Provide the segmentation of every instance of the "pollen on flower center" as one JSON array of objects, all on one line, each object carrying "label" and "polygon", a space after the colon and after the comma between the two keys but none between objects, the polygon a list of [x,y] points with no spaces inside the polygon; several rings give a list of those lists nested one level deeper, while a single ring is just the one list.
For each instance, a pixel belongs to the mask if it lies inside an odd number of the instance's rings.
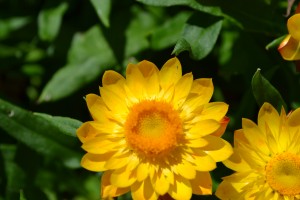
[{"label": "pollen on flower center", "polygon": [[300,194],[300,156],[292,153],[286,152],[278,155],[271,159],[268,163],[266,167],[266,179],[271,188],[276,191],[283,195],[296,195]]},{"label": "pollen on flower center", "polygon": [[130,112],[127,117],[125,124],[125,131],[126,139],[128,144],[133,150],[146,156],[156,156],[163,155],[171,150],[178,145],[179,140],[182,136],[182,123],[178,112],[169,104],[165,102],[152,100],[145,100],[136,104],[131,108]]}]

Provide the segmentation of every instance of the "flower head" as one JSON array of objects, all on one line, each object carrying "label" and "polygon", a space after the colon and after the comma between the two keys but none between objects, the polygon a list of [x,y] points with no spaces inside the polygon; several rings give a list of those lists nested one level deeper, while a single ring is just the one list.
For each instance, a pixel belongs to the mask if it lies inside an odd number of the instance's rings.
[{"label": "flower head", "polygon": [[279,51],[282,57],[286,60],[300,60],[300,14],[298,13],[299,14],[295,14],[288,19],[287,25],[289,33],[281,43],[278,48]]},{"label": "flower head", "polygon": [[232,175],[223,178],[223,182],[219,186],[216,193],[217,196],[222,199],[272,199],[276,200],[283,199],[287,200],[300,199],[300,111],[300,107],[287,116],[283,108],[280,115],[269,103],[265,103],[261,108],[258,115],[258,125],[247,119],[243,119],[242,124],[242,129],[236,131],[234,135],[234,152],[230,158],[223,162],[227,167],[235,171]]},{"label": "flower head", "polygon": [[83,144],[82,148],[87,152],[82,159],[81,165],[90,171],[103,172],[101,186],[102,199],[105,199],[121,195],[127,192],[131,191],[133,199],[141,200],[157,199],[161,196],[182,200],[191,198],[192,194],[211,194],[212,181],[209,172],[215,168],[217,162],[227,159],[232,153],[232,146],[220,137],[223,133],[229,120],[225,115],[228,109],[228,105],[221,102],[209,103],[213,90],[212,80],[204,78],[193,80],[193,75],[189,73],[182,76],[181,64],[176,57],[166,62],[160,71],[152,62],[144,61],[137,64],[129,64],[126,71],[126,78],[113,71],[106,71],[103,76],[102,85],[100,89],[100,96],[90,94],[86,96],[86,102],[94,121],[84,123],[77,131],[77,135]]}]

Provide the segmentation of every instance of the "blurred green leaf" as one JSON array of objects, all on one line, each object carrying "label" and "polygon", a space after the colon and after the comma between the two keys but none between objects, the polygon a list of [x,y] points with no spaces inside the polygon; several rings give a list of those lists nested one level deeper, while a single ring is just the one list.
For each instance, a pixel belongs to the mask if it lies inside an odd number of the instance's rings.
[{"label": "blurred green leaf", "polygon": [[38,16],[38,33],[40,38],[45,41],[52,41],[57,35],[59,31],[64,13],[65,13],[68,7],[68,5],[66,2],[62,2],[59,6],[55,7],[56,8],[45,9],[40,12]]},{"label": "blurred green leaf", "polygon": [[[64,118],[62,122],[56,123],[54,122],[62,118],[53,118],[49,120],[49,116],[38,114],[36,114],[29,112],[0,99],[0,127],[8,134],[29,147],[34,150],[45,156],[49,156],[55,158],[59,158],[63,161],[66,166],[75,168],[80,166],[79,162],[80,158],[80,154],[72,149],[77,143],[77,139],[69,136],[72,128],[74,133],[77,130],[74,126],[75,122],[78,126],[79,123],[73,121],[66,118]],[[62,123],[68,121],[70,121],[65,125]]]},{"label": "blurred green leaf", "polygon": [[112,0],[90,0],[93,6],[94,7],[99,18],[106,27],[109,27],[109,17],[111,9],[111,6]]},{"label": "blurred green leaf", "polygon": [[26,200],[26,198],[25,198],[23,190],[21,190],[20,193],[20,200]]},{"label": "blurred green leaf", "polygon": [[265,50],[273,49],[271,48],[276,48],[277,49],[280,44],[286,36],[286,35],[279,37],[275,39],[268,44],[267,44],[265,48],[267,49]]},{"label": "blurred green leaf", "polygon": [[149,36],[150,36],[153,30],[155,30],[157,24],[154,18],[151,14],[150,12],[146,12],[141,8],[137,6],[133,6],[131,10],[132,16],[133,16],[125,32],[126,37],[125,52],[125,58],[127,58],[136,54],[146,49],[150,46],[149,40]]},{"label": "blurred green leaf", "polygon": [[31,49],[27,54],[25,58],[25,61],[29,62],[33,62],[38,61],[45,57],[46,52],[45,51],[41,49],[35,48],[36,49]]},{"label": "blurred green leaf", "polygon": [[57,71],[49,82],[45,86],[39,99],[39,102],[54,101],[70,95],[71,94],[88,83],[89,83],[99,77],[100,73],[104,71],[108,67],[115,65],[116,60],[110,47],[103,35],[101,30],[98,26],[94,26],[85,33],[78,33],[74,36],[71,47],[69,51],[68,58],[68,64]]},{"label": "blurred green leaf", "polygon": [[29,76],[33,76],[42,75],[44,73],[44,69],[41,65],[35,64],[26,64],[24,65],[23,65],[21,69],[23,73]]},{"label": "blurred green leaf", "polygon": [[13,18],[5,19],[0,20],[0,40],[5,38],[8,37],[11,32],[19,29],[23,27],[29,23],[30,22],[30,18],[28,17],[11,17]]},{"label": "blurred green leaf", "polygon": [[167,6],[167,7],[171,6],[175,6],[182,5],[187,6],[199,11],[209,13],[215,15],[220,15],[222,14],[221,10],[218,6],[201,4],[197,1],[193,0],[136,0],[138,1],[148,5],[157,6]]},{"label": "blurred green leaf", "polygon": [[196,10],[208,13],[212,15],[223,16],[229,19],[241,28],[249,31],[262,32],[269,34],[274,33],[282,32],[285,30],[283,13],[279,14],[278,13],[280,1],[274,1],[270,4],[271,3],[267,1],[255,0],[228,0],[226,1],[214,0],[155,0],[136,0],[149,5],[160,6],[174,6],[183,5],[188,6]]},{"label": "blurred green leaf", "polygon": [[231,22],[243,29],[248,31],[264,33],[268,35],[272,34],[276,36],[280,32],[284,33],[285,29],[286,29],[285,24],[285,20],[283,16],[284,13],[280,13],[279,4],[280,6],[281,1],[273,1],[270,6],[269,2],[258,0],[242,0],[244,1],[236,0],[221,1],[219,0],[198,0],[199,4],[212,5],[217,5],[221,8],[224,15],[223,16],[231,20]]},{"label": "blurred green leaf", "polygon": [[38,116],[45,119],[48,123],[54,127],[58,128],[61,132],[62,133],[69,136],[76,137],[76,129],[79,128],[82,123],[83,122],[78,121],[78,120],[67,117],[55,116],[50,115],[43,113],[34,113],[34,115]]},{"label": "blurred green leaf", "polygon": [[194,59],[199,60],[205,57],[210,53],[214,46],[216,42],[220,32],[222,25],[223,18],[211,15],[204,13],[198,12],[193,14],[186,24],[183,32],[182,37],[177,43],[172,53],[173,54],[177,55],[183,51],[190,51],[190,56]]},{"label": "blurred green leaf", "polygon": [[20,188],[23,188],[25,183],[26,174],[25,173],[19,165],[14,162],[15,154],[16,156],[16,151],[17,149],[15,145],[2,145],[4,144],[0,145],[0,150],[4,160],[5,175],[7,180],[6,188],[5,192],[5,196],[7,200],[13,200],[18,198],[20,194]]},{"label": "blurred green leaf", "polygon": [[260,69],[258,69],[254,75],[252,79],[252,91],[258,105],[261,106],[262,106],[264,102],[268,102],[274,106],[277,110],[279,112],[281,111],[282,105],[285,109],[286,111],[287,107],[286,104],[280,94],[276,89],[274,86],[272,86],[270,82],[260,73]]},{"label": "blurred green leaf", "polygon": [[156,50],[159,50],[174,45],[180,37],[183,30],[184,25],[190,15],[190,12],[181,12],[172,18],[167,20],[166,22],[156,29],[155,30],[151,36],[151,47]]}]

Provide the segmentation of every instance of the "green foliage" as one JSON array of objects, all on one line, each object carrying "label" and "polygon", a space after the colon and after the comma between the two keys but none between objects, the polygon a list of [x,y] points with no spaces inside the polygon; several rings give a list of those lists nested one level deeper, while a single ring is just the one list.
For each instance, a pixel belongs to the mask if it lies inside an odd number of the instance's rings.
[{"label": "green foliage", "polygon": [[64,12],[67,10],[68,6],[64,1],[63,3],[62,3],[58,6],[54,8],[48,9],[43,10],[39,13],[38,20],[39,31],[38,32],[39,36],[42,40],[49,41],[53,40],[57,35],[59,31]]},{"label": "green foliage", "polygon": [[183,31],[182,36],[178,41],[175,46],[173,52],[177,56],[183,51],[187,50],[191,53],[191,57],[198,60],[204,58],[210,53],[214,46],[216,42],[220,32],[222,25],[222,18],[214,16],[199,12],[192,16],[186,24]]},{"label": "green foliage", "polygon": [[91,2],[96,11],[99,18],[103,24],[107,27],[109,27],[109,17],[111,9],[111,5],[112,1],[110,0],[100,0],[102,1],[95,0],[91,0]]},{"label": "green foliage", "polygon": [[254,75],[252,79],[252,88],[253,94],[259,106],[262,106],[264,102],[268,102],[274,106],[280,114],[280,111],[283,106],[284,107],[286,111],[287,106],[286,105],[280,94],[270,83],[260,72],[262,70],[258,69]]},{"label": "green foliage", "polygon": [[[13,137],[39,153],[43,155],[59,159],[69,167],[73,167],[75,168],[79,167],[79,154],[73,150],[76,145],[76,139],[74,139],[76,129],[82,124],[74,119],[59,117],[54,117],[44,114],[37,114],[29,112],[13,105],[0,99],[0,120],[1,122],[0,127]],[[70,136],[73,136],[71,139]]]},{"label": "green foliage", "polygon": [[[91,120],[83,97],[89,93],[98,93],[98,86],[101,86],[101,77],[105,70],[111,69],[123,74],[128,63],[135,63],[144,59],[154,62],[159,67],[171,57],[177,56],[182,64],[184,73],[192,71],[195,78],[204,77],[213,77],[215,91],[213,101],[224,101],[229,104],[230,123],[224,137],[231,142],[234,130],[241,128],[241,118],[245,117],[256,120],[258,108],[265,102],[269,102],[279,110],[283,106],[287,112],[300,106],[300,76],[295,67],[295,63],[284,61],[278,52],[277,47],[287,33],[285,13],[290,9],[294,13],[295,5],[291,7],[286,0],[169,0],[99,0],[81,1],[59,0],[49,1],[27,0],[23,1],[11,0],[0,1],[0,181],[0,199],[57,200],[61,199],[90,200],[99,199],[100,191],[100,174],[90,172],[80,167],[80,160],[84,152],[80,148],[81,143],[76,136],[76,129],[85,121]],[[222,177],[230,172],[222,166],[212,172],[214,191]],[[215,195],[206,197],[193,196],[193,199],[216,199]],[[130,192],[118,199],[131,199]]]}]

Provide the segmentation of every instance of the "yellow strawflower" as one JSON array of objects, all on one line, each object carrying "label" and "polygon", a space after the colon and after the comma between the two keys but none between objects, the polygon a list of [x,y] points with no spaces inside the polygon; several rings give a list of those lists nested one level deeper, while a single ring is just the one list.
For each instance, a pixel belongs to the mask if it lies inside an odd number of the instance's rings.
[{"label": "yellow strawflower", "polygon": [[228,109],[228,105],[222,102],[209,103],[213,93],[212,79],[204,78],[193,80],[193,74],[189,73],[182,76],[181,64],[177,58],[172,58],[166,62],[160,71],[154,64],[148,61],[143,61],[137,64],[129,64],[126,71],[126,79],[115,71],[106,71],[103,76],[100,96],[90,94],[86,96],[87,105],[94,121],[84,123],[77,131],[77,135],[83,144],[82,148],[87,152],[82,159],[81,163],[84,168],[97,172],[103,172],[101,183],[101,199],[110,199],[130,191],[134,200],[149,200],[161,198],[170,198],[182,200],[190,199],[193,194],[212,194],[212,182],[209,172],[216,168],[216,162],[226,160],[232,153],[232,146],[220,137],[223,133],[229,120],[225,115]]},{"label": "yellow strawflower", "polygon": [[[282,57],[286,60],[300,60],[300,14],[298,13],[296,13],[288,19],[287,24],[287,26],[289,33],[281,43],[278,48],[279,51]],[[298,6],[299,7],[299,11],[300,11],[300,7]]]},{"label": "yellow strawflower", "polygon": [[216,194],[220,199],[225,200],[233,199],[236,200],[248,199],[269,200],[291,200],[300,199],[300,107],[287,116],[283,108],[280,115],[269,103],[265,103],[261,108],[258,115],[258,125],[247,119],[243,119],[242,124],[242,129],[238,130],[234,133],[234,152],[230,158],[223,162],[227,167],[235,171],[232,175],[223,178],[223,182],[218,187]]}]

